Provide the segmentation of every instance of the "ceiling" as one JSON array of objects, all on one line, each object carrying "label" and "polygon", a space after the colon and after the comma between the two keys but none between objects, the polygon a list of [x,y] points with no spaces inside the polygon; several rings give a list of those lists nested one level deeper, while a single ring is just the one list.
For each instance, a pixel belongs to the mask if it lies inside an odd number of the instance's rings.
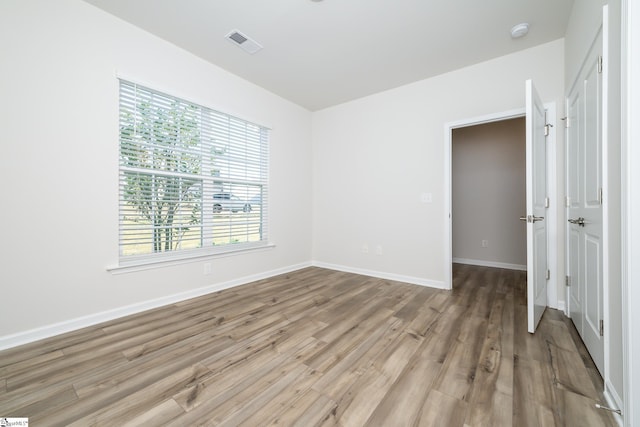
[{"label": "ceiling", "polygon": [[[314,111],[423,79],[560,38],[564,35],[574,0],[213,0],[84,0],[288,100]],[[252,56],[224,38],[234,28],[263,45],[264,49]],[[530,24],[529,35],[520,39],[511,39],[510,28],[522,21]]]}]

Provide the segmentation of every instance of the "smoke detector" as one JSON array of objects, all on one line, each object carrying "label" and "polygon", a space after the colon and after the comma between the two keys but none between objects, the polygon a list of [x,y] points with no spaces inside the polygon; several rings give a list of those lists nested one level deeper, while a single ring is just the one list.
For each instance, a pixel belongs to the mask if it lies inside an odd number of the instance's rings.
[{"label": "smoke detector", "polygon": [[237,30],[231,30],[225,37],[232,43],[236,45],[244,50],[250,54],[254,54],[261,50],[264,47],[246,35]]},{"label": "smoke detector", "polygon": [[528,33],[529,29],[529,24],[527,23],[522,23],[515,25],[511,30],[511,37],[514,38],[519,38],[523,37]]}]

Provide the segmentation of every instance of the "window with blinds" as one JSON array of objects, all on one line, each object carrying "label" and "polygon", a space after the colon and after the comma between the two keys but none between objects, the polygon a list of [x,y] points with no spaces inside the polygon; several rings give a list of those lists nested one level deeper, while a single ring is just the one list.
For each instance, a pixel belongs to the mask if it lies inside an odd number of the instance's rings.
[{"label": "window with blinds", "polygon": [[119,139],[120,143],[119,190],[119,243],[121,260],[167,256],[212,253],[264,245],[267,241],[267,178],[269,130],[253,123],[120,79]]}]

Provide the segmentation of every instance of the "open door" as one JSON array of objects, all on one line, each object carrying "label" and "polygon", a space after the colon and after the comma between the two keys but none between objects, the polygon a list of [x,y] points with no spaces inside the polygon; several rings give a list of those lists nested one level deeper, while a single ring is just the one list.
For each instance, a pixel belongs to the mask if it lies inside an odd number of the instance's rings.
[{"label": "open door", "polygon": [[549,129],[546,124],[545,109],[539,97],[531,80],[526,80],[526,203],[527,215],[520,219],[527,222],[527,294],[528,316],[528,332],[534,333],[547,305],[547,282],[549,275],[547,264],[547,245],[546,212],[548,205],[546,176],[547,172],[546,161],[547,157],[546,148],[546,137]]}]

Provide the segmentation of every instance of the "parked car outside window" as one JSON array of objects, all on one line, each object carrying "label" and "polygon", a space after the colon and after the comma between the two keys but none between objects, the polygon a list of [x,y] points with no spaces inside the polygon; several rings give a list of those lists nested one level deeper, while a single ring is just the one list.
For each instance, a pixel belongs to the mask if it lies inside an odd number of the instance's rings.
[{"label": "parked car outside window", "polygon": [[217,193],[213,195],[214,202],[213,209],[213,213],[219,213],[223,211],[229,211],[234,213],[240,211],[246,212],[250,212],[252,208],[251,204],[230,193]]}]

